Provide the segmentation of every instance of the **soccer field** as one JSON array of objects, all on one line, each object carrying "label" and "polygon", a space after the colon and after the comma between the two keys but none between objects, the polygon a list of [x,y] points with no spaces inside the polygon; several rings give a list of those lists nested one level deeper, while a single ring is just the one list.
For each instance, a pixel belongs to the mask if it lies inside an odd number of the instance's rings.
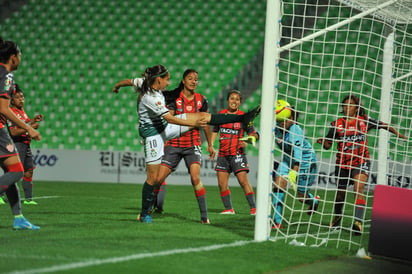
[{"label": "soccer field", "polygon": [[[173,273],[268,273],[281,271],[281,273],[311,273],[311,264],[315,263],[317,271],[347,273],[353,268],[380,271],[378,259],[368,260],[357,258],[346,250],[332,247],[297,247],[286,244],[282,241],[257,243],[253,241],[254,231],[254,216],[250,216],[248,207],[241,188],[232,187],[233,202],[237,215],[219,215],[222,207],[217,187],[206,187],[211,225],[200,225],[199,211],[191,186],[168,186],[165,205],[166,211],[163,215],[154,215],[154,223],[149,225],[136,222],[136,216],[139,211],[141,185],[119,184],[65,183],[36,182],[34,187],[39,206],[23,207],[24,215],[34,223],[41,226],[41,231],[15,231],[11,230],[12,218],[8,205],[1,206],[0,223],[1,234],[0,273]],[[398,264],[395,267],[408,270],[410,266]],[[392,269],[395,265],[385,261],[383,263]]]}]

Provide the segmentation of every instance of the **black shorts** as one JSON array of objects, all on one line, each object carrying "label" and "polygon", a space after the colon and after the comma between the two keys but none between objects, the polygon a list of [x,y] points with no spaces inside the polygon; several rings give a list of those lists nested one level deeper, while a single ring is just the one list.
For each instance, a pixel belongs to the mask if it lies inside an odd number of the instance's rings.
[{"label": "black shorts", "polygon": [[33,159],[32,151],[31,150],[30,145],[23,143],[19,142],[15,143],[15,144],[17,148],[19,155],[21,161],[25,172],[28,171],[35,169],[35,165]]},{"label": "black shorts", "polygon": [[335,167],[335,175],[337,180],[337,184],[338,188],[346,188],[350,185],[353,185],[354,183],[353,177],[358,174],[361,173],[365,173],[363,174],[369,175],[370,165],[370,163],[371,162],[367,161],[360,166],[351,168],[352,169],[345,169],[338,166]]},{"label": "black shorts", "polygon": [[196,146],[184,148],[175,147],[171,146],[166,146],[164,150],[164,155],[161,164],[169,168],[173,171],[175,171],[178,165],[183,158],[189,173],[190,173],[190,166],[193,164],[197,164],[201,165],[202,155],[202,150],[200,146]]},{"label": "black shorts", "polygon": [[18,153],[16,147],[9,134],[8,133],[6,128],[0,128],[0,158],[6,158],[12,156],[18,155]]},{"label": "black shorts", "polygon": [[234,172],[232,173],[236,174],[239,172],[244,171],[249,172],[249,168],[246,156],[245,154],[240,154],[242,155],[230,156],[218,157],[215,168],[216,171],[224,171],[229,173]]}]

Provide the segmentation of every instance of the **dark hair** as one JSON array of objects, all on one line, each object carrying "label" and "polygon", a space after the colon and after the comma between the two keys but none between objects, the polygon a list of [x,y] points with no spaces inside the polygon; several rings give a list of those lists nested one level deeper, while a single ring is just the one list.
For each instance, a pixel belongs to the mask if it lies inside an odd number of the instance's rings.
[{"label": "dark hair", "polygon": [[4,40],[0,37],[0,62],[5,63],[7,63],[11,56],[13,55],[17,55],[21,52],[19,48],[16,43],[12,41],[8,41]]},{"label": "dark hair", "polygon": [[242,101],[242,95],[240,91],[236,90],[231,90],[233,91],[228,92],[226,100],[229,100],[229,97],[233,94],[238,94],[240,98],[240,101]]},{"label": "dark hair", "polygon": [[[183,74],[182,79],[185,79],[190,73],[194,73],[198,74],[198,72],[194,69],[186,69]],[[184,86],[183,82],[181,80],[179,84],[174,90],[171,91],[174,92],[179,92],[179,93],[183,90]]]},{"label": "dark hair", "polygon": [[18,93],[21,93],[24,97],[24,93],[23,91],[17,83],[15,83],[15,91],[12,96],[11,99],[10,103],[13,105],[14,105],[14,100],[13,100],[15,95]]},{"label": "dark hair", "polygon": [[170,74],[165,66],[159,64],[152,67],[148,67],[142,75],[143,79],[144,79],[142,85],[139,90],[140,91],[142,95],[147,93],[151,91],[151,87],[157,77],[165,78]]},{"label": "dark hair", "polygon": [[290,108],[291,112],[291,116],[290,119],[294,121],[297,121],[299,117],[299,112],[297,112],[294,106],[291,106]]},{"label": "dark hair", "polygon": [[356,95],[352,94],[349,94],[345,96],[341,103],[342,103],[342,108],[345,103],[345,101],[350,100],[348,101],[353,100],[355,104],[358,108],[358,115],[362,116],[366,115],[366,112],[363,106],[360,102],[360,100]]}]

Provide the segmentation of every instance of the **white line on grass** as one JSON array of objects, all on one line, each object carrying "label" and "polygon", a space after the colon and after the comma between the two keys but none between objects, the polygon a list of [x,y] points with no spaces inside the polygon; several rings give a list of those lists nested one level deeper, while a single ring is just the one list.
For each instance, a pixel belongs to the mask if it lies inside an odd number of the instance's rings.
[{"label": "white line on grass", "polygon": [[34,197],[32,198],[37,200],[38,199],[46,199],[55,198],[59,198],[62,196],[41,196],[37,197]]},{"label": "white line on grass", "polygon": [[215,245],[200,247],[193,248],[177,249],[163,251],[152,253],[139,253],[121,257],[117,257],[102,259],[96,259],[80,262],[59,265],[42,268],[10,272],[9,274],[24,274],[47,273],[59,271],[66,271],[71,269],[75,269],[101,265],[106,264],[110,264],[146,258],[162,256],[181,254],[196,252],[210,251],[230,247],[243,246],[256,241],[250,240],[252,241],[238,241],[231,243],[227,244]]}]

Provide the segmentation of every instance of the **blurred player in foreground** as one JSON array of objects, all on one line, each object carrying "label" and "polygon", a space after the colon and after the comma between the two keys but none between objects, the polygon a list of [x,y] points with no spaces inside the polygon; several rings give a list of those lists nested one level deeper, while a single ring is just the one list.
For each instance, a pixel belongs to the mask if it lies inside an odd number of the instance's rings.
[{"label": "blurred player in foreground", "polygon": [[[9,123],[9,131],[19,153],[20,159],[23,165],[24,171],[22,186],[24,191],[25,197],[23,204],[28,205],[38,205],[33,199],[33,185],[32,180],[35,167],[32,153],[30,145],[31,141],[31,137],[27,134],[26,130],[21,128],[17,125],[11,121]],[[16,83],[16,91],[11,100],[11,110],[23,121],[30,126],[35,129],[39,129],[39,122],[43,120],[43,115],[41,114],[36,115],[33,119],[29,118],[24,109],[25,101],[24,93]]]},{"label": "blurred player in foreground", "polygon": [[147,179],[142,188],[142,207],[139,220],[144,223],[152,223],[150,212],[153,202],[155,186],[159,186],[163,182],[159,177],[159,172],[161,164],[161,160],[164,154],[164,145],[165,141],[175,138],[195,127],[202,127],[208,124],[215,125],[234,122],[241,122],[249,126],[253,125],[253,119],[260,113],[260,106],[242,116],[232,115],[222,115],[210,114],[206,112],[190,113],[185,113],[178,116],[174,116],[170,113],[165,104],[165,98],[161,91],[166,89],[169,84],[170,76],[169,71],[162,65],[156,65],[146,69],[142,78],[128,79],[122,80],[115,85],[111,92],[118,93],[121,87],[130,86],[134,86],[140,94],[137,101],[137,106],[139,118],[139,133],[143,140],[145,155]]},{"label": "blurred player in foreground", "polygon": [[304,135],[304,132],[297,122],[298,114],[295,109],[290,106],[290,104],[283,100],[278,100],[276,106],[276,117],[275,142],[282,152],[282,159],[277,168],[274,175],[275,180],[273,192],[274,218],[274,223],[272,228],[282,228],[282,215],[285,192],[288,180],[293,189],[297,194],[299,201],[308,205],[307,213],[311,215],[316,211],[319,205],[319,197],[310,193],[310,189],[317,176],[318,169],[317,164],[317,157],[311,145]]},{"label": "blurred player in foreground", "polygon": [[15,90],[14,76],[11,72],[18,69],[21,59],[21,52],[16,43],[10,41],[6,41],[0,38],[0,165],[5,173],[0,176],[0,195],[6,193],[14,219],[13,228],[17,230],[37,230],[41,227],[32,224],[22,215],[21,206],[21,202],[17,182],[23,177],[24,171],[22,164],[20,160],[15,146],[7,130],[7,120],[9,120],[25,130],[32,139],[37,140],[41,140],[41,135],[35,129],[18,118],[10,108],[10,100],[14,94]]},{"label": "blurred player in foreground", "polygon": [[[255,215],[256,212],[255,197],[253,189],[249,182],[247,175],[249,171],[248,161],[244,152],[248,142],[254,144],[259,137],[259,136],[254,127],[244,128],[241,123],[232,123],[213,127],[212,142],[214,143],[220,131],[219,144],[219,152],[217,162],[215,168],[217,172],[218,182],[221,198],[225,209],[220,214],[235,214],[231,200],[230,190],[228,185],[230,173],[233,172],[237,178],[238,182],[244,191],[246,199],[250,207],[250,211],[251,215]],[[242,97],[240,91],[234,90],[228,93],[227,98],[228,108],[221,111],[218,113],[227,114],[240,115],[245,113],[239,109]],[[247,137],[243,138],[246,132]]]},{"label": "blurred player in foreground", "polygon": [[368,181],[370,165],[369,153],[367,143],[367,133],[372,129],[385,129],[402,138],[407,139],[407,137],[399,133],[392,127],[387,124],[368,117],[358,97],[352,94],[345,96],[342,102],[344,116],[332,122],[326,137],[322,138],[318,138],[317,143],[322,144],[323,148],[330,149],[334,141],[337,141],[337,148],[338,152],[336,161],[335,174],[338,184],[338,188],[335,200],[334,211],[335,216],[331,224],[331,228],[339,228],[343,214],[343,208],[346,196],[346,192],[349,185],[354,185],[355,205],[354,221],[352,227],[353,231],[355,235],[360,235],[362,231],[362,226],[364,218],[366,202],[363,195],[365,183]]}]

